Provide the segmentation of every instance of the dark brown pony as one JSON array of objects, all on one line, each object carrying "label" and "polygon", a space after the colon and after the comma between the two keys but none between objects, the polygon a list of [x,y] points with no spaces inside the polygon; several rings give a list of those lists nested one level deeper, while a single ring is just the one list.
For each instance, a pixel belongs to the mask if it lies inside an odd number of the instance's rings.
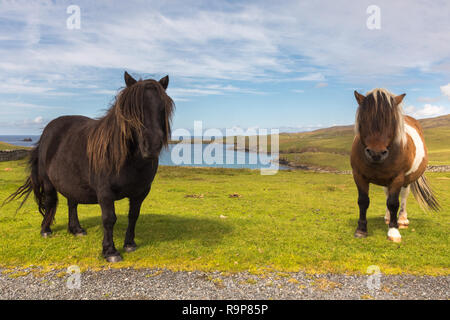
[{"label": "dark brown pony", "polygon": [[69,220],[68,231],[75,235],[86,235],[85,231],[80,225],[77,212],[77,204],[100,204],[104,229],[103,256],[110,262],[120,261],[121,257],[113,243],[113,227],[116,221],[114,201],[129,197],[129,221],[124,244],[125,251],[130,252],[136,250],[135,235],[135,227],[140,211],[141,204],[149,192],[158,167],[158,156],[163,146],[167,145],[170,138],[170,122],[174,108],[173,100],[165,93],[169,80],[167,75],[158,82],[152,79],[136,81],[125,71],[126,87],[120,91],[113,104],[104,117],[96,120],[81,116],[63,116],[52,121],[45,127],[39,141],[33,149],[29,160],[30,174],[24,185],[8,198],[6,202],[25,195],[22,205],[33,190],[38,205],[39,211],[43,216],[41,235],[47,238],[52,232],[50,228],[55,216],[57,204],[57,191],[68,199]]},{"label": "dark brown pony", "polygon": [[[366,237],[368,233],[366,215],[369,204],[368,192],[370,183],[384,186],[387,199],[387,209],[384,221],[389,224],[388,239],[395,242],[401,242],[401,236],[398,228],[407,228],[409,224],[406,211],[406,201],[411,187],[413,193],[416,199],[423,208],[438,210],[439,205],[424,175],[428,160],[422,129],[418,121],[408,116],[403,115],[401,105],[405,94],[396,96],[384,89],[375,89],[364,96],[355,91],[355,96],[359,105],[356,116],[355,127],[356,135],[352,146],[351,159],[353,175],[358,191],[358,201],[360,216],[354,237]],[[397,220],[397,213],[400,206],[400,212]],[[399,195],[401,199],[401,208],[399,202]]]}]

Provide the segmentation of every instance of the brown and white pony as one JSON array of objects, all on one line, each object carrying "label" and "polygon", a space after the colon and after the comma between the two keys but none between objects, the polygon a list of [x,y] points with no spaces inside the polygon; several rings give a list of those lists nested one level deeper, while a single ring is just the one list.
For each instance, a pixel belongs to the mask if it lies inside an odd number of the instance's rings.
[{"label": "brown and white pony", "polygon": [[[355,136],[351,153],[351,164],[354,178],[358,191],[358,202],[360,214],[355,236],[359,238],[368,236],[366,214],[369,204],[369,183],[384,186],[387,199],[387,208],[385,218],[386,223],[389,224],[388,239],[395,242],[401,242],[401,236],[398,228],[407,228],[409,224],[406,209],[406,203],[410,188],[422,208],[438,211],[439,205],[428,184],[424,174],[428,162],[427,151],[421,126],[416,119],[402,114],[402,101],[405,94],[396,96],[384,89],[374,89],[364,96],[355,91],[355,96],[359,106],[356,114],[355,129]],[[397,213],[400,206],[400,212],[397,220]],[[402,200],[399,205],[399,195]]]}]

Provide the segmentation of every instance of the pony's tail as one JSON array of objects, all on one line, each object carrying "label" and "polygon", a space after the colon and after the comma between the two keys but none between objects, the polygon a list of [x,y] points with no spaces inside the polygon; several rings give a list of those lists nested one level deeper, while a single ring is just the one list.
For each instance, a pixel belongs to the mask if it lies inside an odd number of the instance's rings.
[{"label": "pony's tail", "polygon": [[419,204],[422,209],[427,210],[429,209],[436,212],[440,210],[440,206],[424,174],[419,179],[412,183],[411,184],[411,190],[415,198]]},{"label": "pony's tail", "polygon": [[45,197],[43,188],[43,184],[39,177],[38,166],[39,146],[39,142],[32,150],[29,157],[29,162],[30,176],[26,179],[25,183],[21,186],[13,193],[7,198],[6,198],[2,204],[2,206],[16,199],[19,199],[23,197],[23,199],[16,211],[17,213],[20,209],[27,200],[31,192],[33,191],[39,208],[39,212],[45,217],[44,201]]}]

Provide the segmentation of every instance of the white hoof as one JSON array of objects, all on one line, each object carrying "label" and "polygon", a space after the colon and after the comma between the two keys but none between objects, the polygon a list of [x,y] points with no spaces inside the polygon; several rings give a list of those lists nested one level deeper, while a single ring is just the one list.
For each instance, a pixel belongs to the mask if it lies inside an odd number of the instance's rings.
[{"label": "white hoof", "polygon": [[389,228],[388,235],[387,233],[388,240],[398,243],[401,242],[401,235],[397,228]]}]

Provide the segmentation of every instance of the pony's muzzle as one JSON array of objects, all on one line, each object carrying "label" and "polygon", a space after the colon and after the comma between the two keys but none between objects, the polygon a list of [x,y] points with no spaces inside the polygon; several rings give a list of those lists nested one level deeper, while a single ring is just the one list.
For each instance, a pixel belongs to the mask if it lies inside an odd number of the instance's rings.
[{"label": "pony's muzzle", "polygon": [[387,157],[389,153],[390,152],[386,149],[379,151],[375,151],[368,148],[365,148],[365,154],[369,161],[373,163],[380,163],[384,161]]}]

